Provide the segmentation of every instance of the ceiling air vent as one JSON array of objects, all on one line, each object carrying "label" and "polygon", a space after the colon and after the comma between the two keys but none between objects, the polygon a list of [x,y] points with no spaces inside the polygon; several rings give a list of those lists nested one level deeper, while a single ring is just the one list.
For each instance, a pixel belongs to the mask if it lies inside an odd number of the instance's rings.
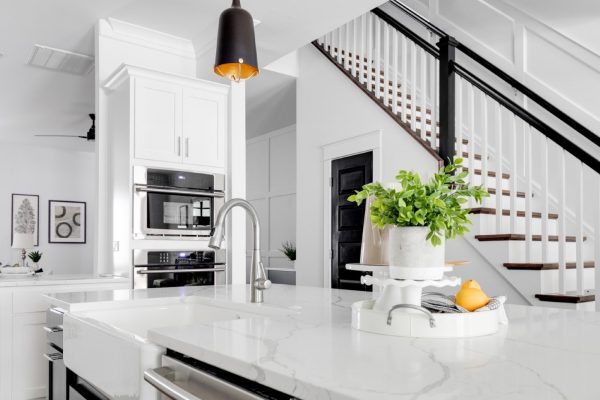
[{"label": "ceiling air vent", "polygon": [[79,75],[84,75],[91,71],[94,65],[94,59],[92,56],[71,52],[66,50],[58,49],[36,44],[29,60],[28,65],[52,70],[62,72]]}]

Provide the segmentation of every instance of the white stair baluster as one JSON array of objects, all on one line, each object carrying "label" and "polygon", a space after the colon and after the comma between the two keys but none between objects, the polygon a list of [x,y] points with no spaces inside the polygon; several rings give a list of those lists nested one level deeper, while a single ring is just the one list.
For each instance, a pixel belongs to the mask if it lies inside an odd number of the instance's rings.
[{"label": "white stair baluster", "polygon": [[345,39],[344,52],[344,65],[346,70],[350,70],[350,68],[351,56],[354,56],[354,54],[351,55],[349,49],[350,49],[350,34],[351,36],[350,26],[351,22],[350,22],[345,25],[345,30],[344,35]]},{"label": "white stair baluster", "polygon": [[566,290],[566,241],[565,233],[566,235],[566,155],[564,149],[560,149],[560,155],[559,186],[558,209],[559,218],[558,223],[558,245],[559,267],[559,292],[565,294]]},{"label": "white stair baluster", "polygon": [[549,165],[548,154],[549,146],[547,137],[543,135],[540,135],[541,143],[541,147],[540,149],[542,158],[541,163],[541,170],[542,176],[541,180],[542,208],[541,231],[542,237],[542,262],[544,263],[549,262],[548,256],[549,248],[549,231],[548,227],[549,221],[549,175],[548,171]]},{"label": "white stair baluster", "polygon": [[375,54],[374,67],[375,71],[374,73],[375,77],[376,91],[376,96],[378,99],[382,99],[381,70],[381,21],[379,17],[375,17]]},{"label": "white stair baluster", "polygon": [[358,33],[357,35],[358,30],[357,26],[359,21],[358,17],[352,21],[352,73],[353,77],[357,77],[357,70],[358,70],[357,66],[358,62],[357,47]]},{"label": "white stair baluster", "polygon": [[456,80],[456,139],[455,147],[456,151],[456,156],[462,158],[462,152],[463,130],[463,81],[461,77],[457,75]]},{"label": "white stair baluster", "polygon": [[393,52],[392,57],[393,59],[392,64],[393,84],[392,109],[394,114],[397,115],[398,113],[398,76],[399,70],[398,55],[399,51],[398,46],[399,45],[398,38],[398,31],[394,29],[392,32],[392,46]]},{"label": "white stair baluster", "polygon": [[[482,93],[482,118],[483,122],[482,131],[482,151],[481,174],[481,183],[486,190],[489,187],[488,182],[488,100],[487,95]],[[487,205],[486,197],[482,201],[482,207]],[[475,167],[469,170],[475,175]]]},{"label": "white stair baluster", "polygon": [[[498,103],[495,102],[496,106],[495,114],[496,128],[496,157],[497,161],[496,163],[497,167],[495,184],[496,196],[496,233],[502,233],[502,227],[503,212],[502,201],[503,179],[503,154],[502,131],[502,106]],[[516,208],[509,211],[512,214],[517,212]]]},{"label": "white stair baluster", "polygon": [[[420,60],[419,64],[420,68],[420,108],[421,126],[421,130],[425,132],[427,131],[427,117],[426,113],[427,105],[426,101],[427,85],[427,75],[426,71],[427,67],[427,55],[424,49],[420,48]],[[431,138],[432,147],[435,147],[435,130],[431,127]]]},{"label": "white stair baluster", "polygon": [[[416,99],[416,93],[417,73],[416,75],[417,67],[417,51],[415,43],[411,41],[410,43],[411,51],[411,77],[410,81],[411,91],[411,96],[410,100],[411,106],[411,128],[414,132],[417,129],[416,124],[416,108],[417,104]],[[421,130],[421,138],[426,141],[426,132]]]},{"label": "white stair baluster", "polygon": [[[437,63],[437,59],[432,56],[428,56],[429,70],[429,85],[430,93],[429,91],[430,101],[430,117],[432,129],[433,132],[437,132],[436,128],[437,126],[437,104],[438,86],[436,85],[437,79],[436,69]],[[437,145],[436,140],[431,140],[432,148],[437,150]],[[462,153],[458,153],[459,155]]]},{"label": "white stair baluster", "polygon": [[343,37],[342,35],[343,27],[338,27],[337,30],[337,61],[340,65],[341,64],[343,63],[342,54],[342,49]]},{"label": "white stair baluster", "polygon": [[577,191],[576,218],[576,228],[577,232],[576,237],[576,271],[577,293],[582,295],[584,292],[584,268],[583,251],[584,229],[583,219],[584,207],[584,164],[578,161],[577,166],[578,173],[577,178],[578,182]]},{"label": "white stair baluster", "polygon": [[370,92],[374,92],[373,87],[373,75],[372,71],[373,67],[373,43],[374,33],[373,28],[375,15],[369,12],[368,17],[368,24],[366,36],[367,36],[367,87]]},{"label": "white stair baluster", "polygon": [[533,128],[528,124],[524,127],[525,145],[525,166],[526,192],[529,194],[526,199],[525,222],[526,262],[532,262],[531,252],[532,254],[532,203],[531,199],[532,189],[532,158],[533,154],[532,143],[532,133]]},{"label": "white stair baluster", "polygon": [[330,32],[325,35],[324,44],[324,49],[329,53],[330,53],[331,43],[331,32]]},{"label": "white stair baluster", "polygon": [[406,123],[408,114],[408,85],[407,81],[408,69],[408,46],[407,39],[403,34],[401,37],[401,81],[402,79],[401,88],[401,94],[402,118],[402,122]]},{"label": "white stair baluster", "polygon": [[[383,78],[384,82],[383,87],[385,91],[384,93],[385,105],[387,107],[389,107],[390,101],[390,92],[388,88],[390,79],[389,76],[390,54],[390,29],[389,24],[383,22],[384,38],[383,42],[384,44],[384,52],[382,65],[383,71]],[[392,93],[397,89],[392,87]]]},{"label": "white stair baluster", "polygon": [[[470,137],[469,135],[468,152],[468,167],[470,172],[469,175],[469,184],[475,184],[475,175],[474,171],[475,165],[475,131],[476,127],[475,112],[475,93],[474,86],[470,82],[468,86],[469,90],[468,93],[469,127]],[[475,205],[474,200],[471,200],[473,208]]]},{"label": "white stair baluster", "polygon": [[360,34],[361,38],[360,43],[360,54],[358,60],[358,75],[360,82],[364,84],[366,80],[363,75],[366,74],[365,65],[365,59],[367,56],[366,51],[367,43],[366,45],[367,37],[367,19],[369,14],[364,14],[360,17],[361,19],[361,30]]},{"label": "white stair baluster", "polygon": [[[510,171],[511,175],[510,184],[510,233],[515,233],[516,229],[517,213],[516,214],[517,207],[518,185],[519,176],[518,171],[518,150],[517,127],[517,117],[513,113],[511,120],[511,166]],[[531,194],[527,192],[526,196],[530,196]]]}]

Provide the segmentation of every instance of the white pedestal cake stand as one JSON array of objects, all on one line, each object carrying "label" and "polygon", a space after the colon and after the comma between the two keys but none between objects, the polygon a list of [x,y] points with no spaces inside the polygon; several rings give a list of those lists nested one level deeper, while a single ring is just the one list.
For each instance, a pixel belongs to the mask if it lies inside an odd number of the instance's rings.
[{"label": "white pedestal cake stand", "polygon": [[[422,291],[424,287],[453,287],[461,285],[461,279],[457,277],[442,276],[442,279],[428,280],[400,279],[390,279],[386,275],[387,266],[380,266],[360,264],[347,264],[346,269],[372,272],[378,276],[364,276],[360,279],[363,284],[370,285],[380,289],[380,294],[377,299],[356,302],[352,306],[352,326],[356,329],[376,333],[389,335],[413,337],[448,338],[480,336],[494,333],[498,331],[503,313],[502,309],[487,311],[464,313],[432,313],[421,306]],[[444,272],[448,271],[448,266],[442,267]]]}]

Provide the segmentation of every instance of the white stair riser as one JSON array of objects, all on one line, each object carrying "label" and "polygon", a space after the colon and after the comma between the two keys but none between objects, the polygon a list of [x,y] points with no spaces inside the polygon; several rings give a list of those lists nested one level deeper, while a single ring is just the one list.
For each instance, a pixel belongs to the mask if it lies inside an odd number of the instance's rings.
[{"label": "white stair riser", "polygon": [[[498,200],[500,200],[503,209],[511,209],[510,196],[496,196],[495,194],[491,194],[486,200],[485,198],[486,206],[490,208],[495,208]],[[524,212],[526,204],[526,198],[516,197],[516,209]],[[473,202],[473,204],[469,207],[481,207],[481,205],[477,203]],[[491,187],[495,189],[495,186]]]},{"label": "white stair riser", "polygon": [[[515,228],[511,230],[510,227],[510,216],[504,216],[502,218],[501,225],[499,229],[496,228],[496,215],[480,214],[471,214],[470,217],[473,223],[471,231],[477,234],[513,233],[516,234],[525,234],[526,230],[526,217],[517,217],[515,220]],[[531,228],[533,234],[542,234],[542,218],[532,218],[532,224]],[[548,235],[558,235],[558,220],[548,219]]]},{"label": "white stair riser", "polygon": [[[543,271],[538,271],[540,275],[540,281],[541,293],[553,293],[559,291],[559,270],[541,270]],[[577,291],[577,271],[574,269],[567,269],[565,275],[565,287],[567,291]],[[584,289],[593,289],[595,286],[595,268],[584,268]],[[510,271],[516,273],[521,271]]]},{"label": "white stair riser", "polygon": [[[542,242],[533,241],[531,247],[531,258],[527,261],[526,254],[526,241],[504,240],[506,241],[496,241],[478,242],[477,246],[484,255],[499,253],[498,259],[500,263],[543,262],[558,262],[558,254],[559,242],[549,242],[547,256],[544,260],[542,257]],[[566,260],[576,260],[576,242],[567,242],[565,245],[565,254]]]}]

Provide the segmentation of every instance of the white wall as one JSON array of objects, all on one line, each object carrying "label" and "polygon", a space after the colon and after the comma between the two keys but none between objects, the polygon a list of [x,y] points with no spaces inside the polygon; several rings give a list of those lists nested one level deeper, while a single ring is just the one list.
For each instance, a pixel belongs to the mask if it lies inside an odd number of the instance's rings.
[{"label": "white wall", "polygon": [[[261,253],[263,263],[267,269],[291,269],[294,265],[280,251],[282,242],[287,241],[296,242],[296,125],[292,125],[247,140],[247,198],[257,210],[261,224]],[[252,225],[247,223],[247,249],[252,250]],[[283,274],[294,274],[294,272],[283,271]],[[293,282],[294,276],[288,276]],[[248,256],[252,255],[248,250]],[[276,274],[281,272],[269,273]]]},{"label": "white wall", "polygon": [[[20,261],[20,250],[11,250],[11,193],[39,194],[39,245],[36,249],[44,254],[40,264],[46,272],[51,270],[55,273],[93,273],[93,248],[95,227],[91,218],[96,208],[94,193],[96,184],[94,152],[79,152],[48,147],[37,147],[32,145],[2,144],[0,148],[0,168],[2,172],[2,184],[0,190],[0,261],[4,263]],[[87,203],[87,244],[48,244],[48,200],[63,200],[82,201]]]},{"label": "white wall", "polygon": [[[329,61],[312,46],[308,45],[299,50],[299,74],[297,86],[297,226],[296,230],[298,257],[296,264],[298,285],[324,286],[324,268],[331,268],[323,260],[325,238],[323,231],[324,207],[323,178],[324,174],[323,151],[322,146],[338,141],[371,132],[380,130],[385,134],[396,134],[399,145],[395,149],[397,155],[394,159],[395,170],[402,168],[413,170],[427,175],[436,169],[437,163],[432,156]],[[394,174],[389,164],[385,163],[386,173]]]}]

